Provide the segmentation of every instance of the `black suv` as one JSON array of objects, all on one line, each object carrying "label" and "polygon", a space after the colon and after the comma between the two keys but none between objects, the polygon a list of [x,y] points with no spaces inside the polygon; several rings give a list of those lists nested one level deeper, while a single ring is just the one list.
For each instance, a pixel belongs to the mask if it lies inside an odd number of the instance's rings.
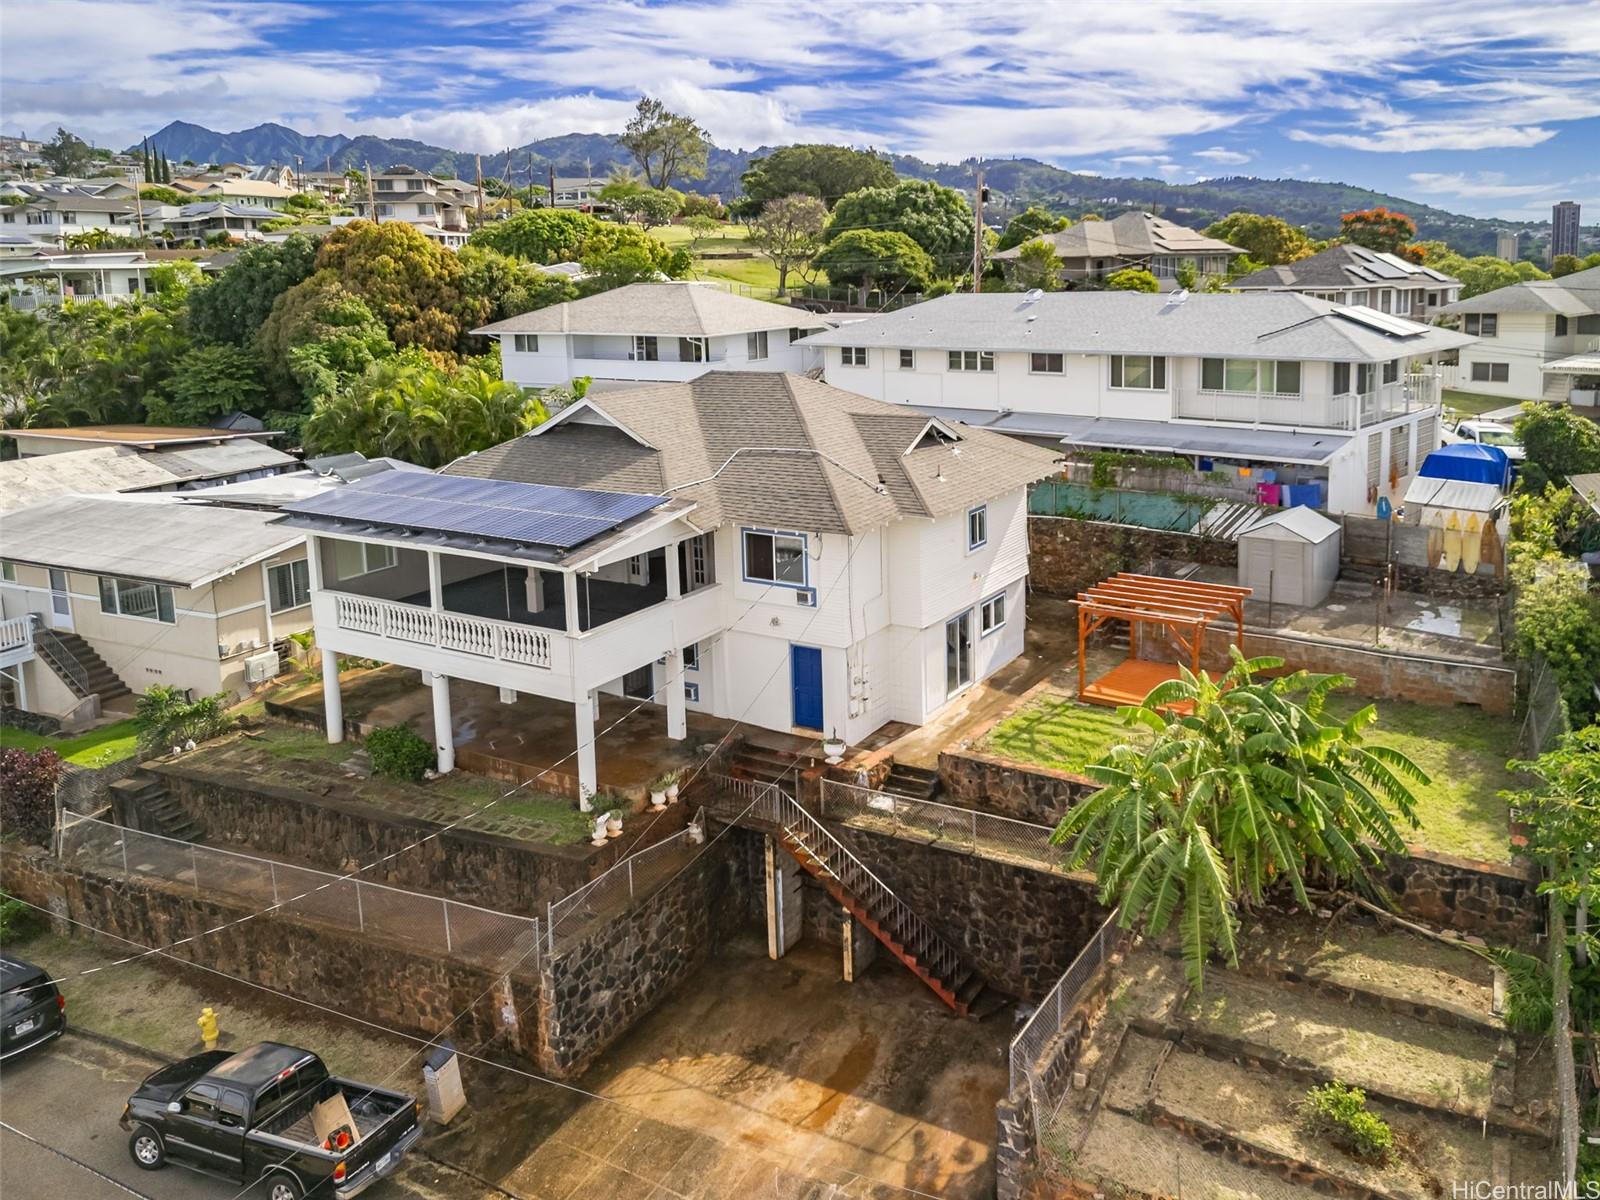
[{"label": "black suv", "polygon": [[0,1023],[0,1060],[7,1059],[28,1049],[59,1036],[65,1029],[65,1000],[47,972],[40,967],[6,955],[0,955]]}]

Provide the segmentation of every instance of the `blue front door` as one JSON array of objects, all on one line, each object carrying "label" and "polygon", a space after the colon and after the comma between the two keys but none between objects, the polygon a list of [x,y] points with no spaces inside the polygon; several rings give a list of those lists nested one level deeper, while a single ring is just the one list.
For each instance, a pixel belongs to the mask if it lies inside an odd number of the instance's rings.
[{"label": "blue front door", "polygon": [[819,648],[799,645],[791,645],[791,670],[793,697],[793,725],[818,730],[823,729],[822,656]]}]

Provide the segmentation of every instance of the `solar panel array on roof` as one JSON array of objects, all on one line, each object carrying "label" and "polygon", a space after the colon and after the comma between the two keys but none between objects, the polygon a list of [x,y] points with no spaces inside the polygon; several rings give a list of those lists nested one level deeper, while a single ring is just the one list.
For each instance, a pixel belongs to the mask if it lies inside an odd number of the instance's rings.
[{"label": "solar panel array on roof", "polygon": [[1339,309],[1338,315],[1382,332],[1396,336],[1409,337],[1428,332],[1429,327],[1389,314],[1381,313],[1365,306],[1346,306]]},{"label": "solar panel array on roof", "polygon": [[283,508],[286,513],[564,548],[576,547],[665,502],[665,497],[410,472],[389,472]]}]

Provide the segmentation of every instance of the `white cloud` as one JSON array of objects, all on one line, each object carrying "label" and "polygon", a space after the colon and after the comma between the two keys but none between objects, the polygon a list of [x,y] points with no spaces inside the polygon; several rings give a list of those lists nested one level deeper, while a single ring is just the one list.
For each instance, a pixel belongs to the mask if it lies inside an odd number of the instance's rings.
[{"label": "white cloud", "polygon": [[1426,194],[1445,194],[1454,196],[1494,198],[1549,194],[1553,185],[1546,183],[1510,184],[1503,173],[1482,172],[1471,175],[1463,172],[1447,173],[1421,173],[1410,173],[1407,178],[1416,189]]},{"label": "white cloud", "polygon": [[1243,153],[1219,147],[1213,147],[1193,152],[1193,156],[1223,165],[1239,165],[1249,162],[1253,156],[1247,153]]}]

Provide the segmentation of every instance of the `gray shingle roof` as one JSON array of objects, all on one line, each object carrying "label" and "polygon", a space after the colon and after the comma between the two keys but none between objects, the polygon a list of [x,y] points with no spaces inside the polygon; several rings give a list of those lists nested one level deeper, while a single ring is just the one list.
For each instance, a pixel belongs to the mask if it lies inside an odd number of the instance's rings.
[{"label": "gray shingle roof", "polygon": [[953,424],[960,441],[951,445],[920,437],[931,419],[915,410],[858,396],[800,376],[749,372],[710,372],[691,382],[638,387],[590,398],[541,429],[449,465],[444,473],[568,486],[674,495],[697,503],[689,519],[702,530],[730,521],[822,533],[861,533],[902,518],[946,516],[1052,474],[1057,454],[998,434]]},{"label": "gray shingle roof", "polygon": [[273,525],[278,513],[186,504],[175,497],[63,496],[6,515],[6,557],[17,561],[95,574],[120,575],[183,587],[198,586],[294,544],[302,535]]},{"label": "gray shingle roof", "polygon": [[[1055,247],[1056,255],[1060,259],[1125,257],[1144,258],[1159,255],[1244,254],[1244,249],[1205,235],[1197,230],[1142,212],[1124,214],[1108,221],[1082,221],[1063,230],[1042,236]],[[1018,257],[1020,246],[991,256],[1001,260]]]},{"label": "gray shingle roof", "polygon": [[1436,287],[1459,284],[1458,280],[1443,273],[1418,264],[1409,263],[1397,256],[1381,254],[1360,246],[1338,245],[1292,263],[1269,267],[1237,280],[1230,286],[1239,290],[1266,288],[1360,288],[1377,285]]},{"label": "gray shingle roof", "polygon": [[823,324],[816,316],[794,308],[734,295],[714,286],[685,282],[635,283],[581,299],[532,311],[471,331],[478,334],[532,333],[615,334],[651,334],[667,336],[715,336],[791,327],[814,328]]},{"label": "gray shingle roof", "polygon": [[1333,304],[1294,292],[1194,294],[1179,302],[1170,295],[1110,291],[1047,293],[1032,300],[1014,293],[954,294],[810,335],[803,344],[944,350],[1044,351],[1081,354],[1140,353],[1173,356],[1243,357],[1340,361],[1379,361],[1459,347],[1476,340],[1459,333],[1388,316],[1379,319],[1408,328],[1406,336],[1387,333],[1356,318],[1366,310]]},{"label": "gray shingle roof", "polygon": [[213,444],[201,444],[174,451],[148,452],[122,445],[102,446],[0,462],[0,513],[7,513],[64,494],[116,493],[155,489],[237,473],[294,464],[293,457],[260,442],[244,439]]},{"label": "gray shingle roof", "polygon": [[1508,286],[1467,299],[1460,300],[1439,310],[1446,314],[1500,312],[1552,313],[1569,316],[1579,316],[1600,313],[1600,266],[1554,279],[1530,281]]}]

